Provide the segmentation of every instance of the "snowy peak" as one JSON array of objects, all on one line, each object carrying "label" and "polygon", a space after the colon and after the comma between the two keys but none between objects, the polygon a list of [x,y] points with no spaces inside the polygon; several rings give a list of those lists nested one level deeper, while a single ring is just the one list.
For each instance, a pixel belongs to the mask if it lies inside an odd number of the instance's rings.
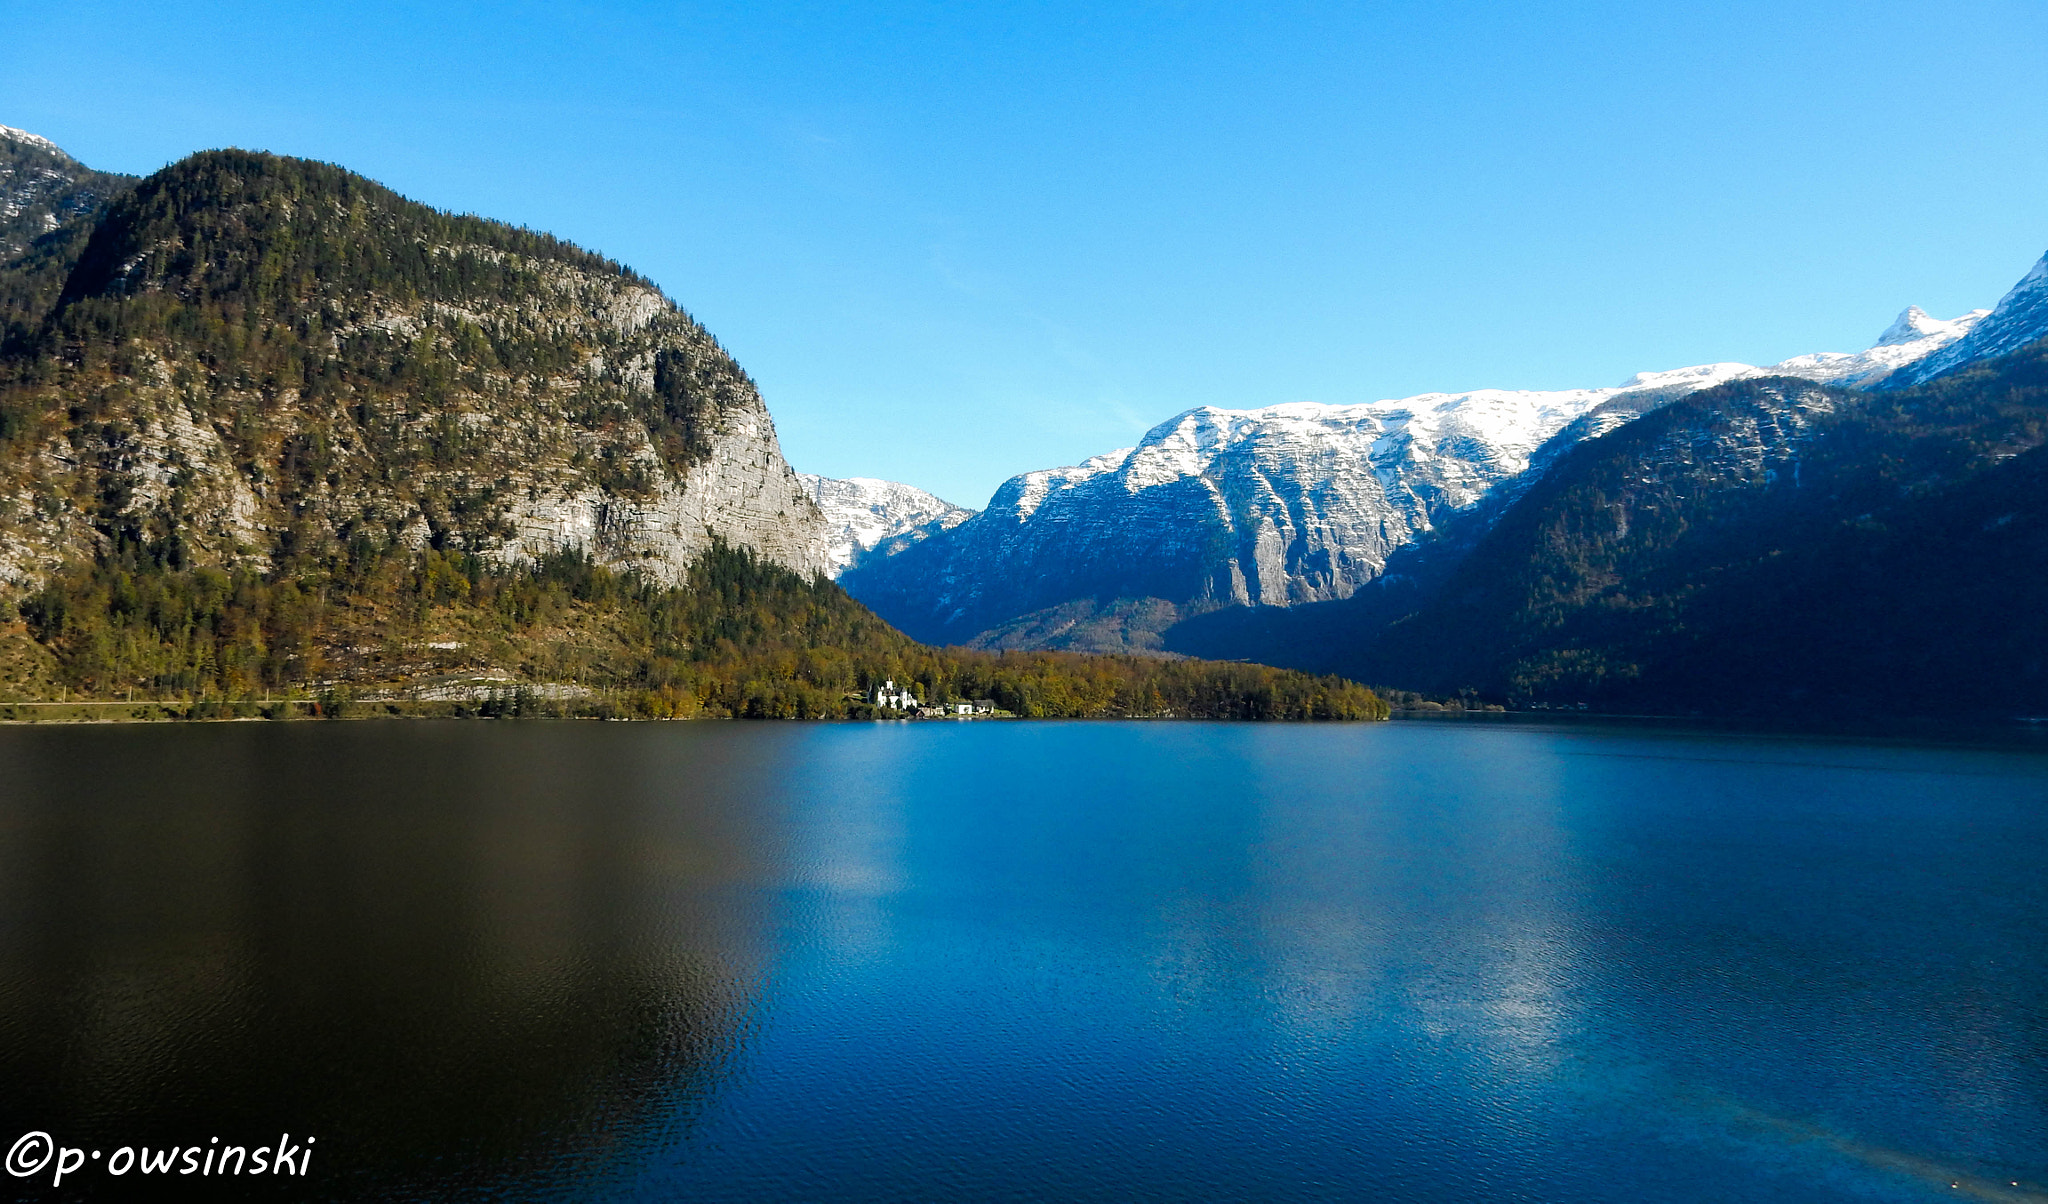
[{"label": "snowy peak", "polygon": [[68,159],[72,158],[50,140],[23,130],[0,125],[0,140],[10,141],[26,145]]},{"label": "snowy peak", "polygon": [[1918,384],[1979,361],[2005,356],[2048,335],[2048,256],[2044,256],[1965,336],[1930,355],[1886,381],[1887,387]]},{"label": "snowy peak", "polygon": [[1019,522],[1031,517],[1048,496],[1103,474],[1117,471],[1139,449],[1125,448],[1088,458],[1079,465],[1037,470],[1013,477],[1000,486],[989,502],[988,512],[1010,515]]},{"label": "snowy peak", "polygon": [[[1183,411],[1147,431],[1137,444],[1074,465],[1019,474],[1003,484],[981,514],[911,543],[879,545],[842,579],[853,594],[917,638],[991,646],[1158,650],[1163,630],[1191,615],[1226,606],[1284,606],[1346,598],[1385,572],[1389,556],[1467,513],[1462,539],[1476,534],[1571,448],[1686,395],[1738,380],[1783,376],[1848,388],[1869,388],[1932,356],[1976,342],[2023,305],[2010,297],[1996,313],[1980,310],[1945,320],[1910,306],[1864,351],[1815,353],[1768,365],[1720,362],[1636,374],[1612,387],[1556,390],[1482,389],[1340,405],[1300,402],[1240,410],[1207,405]],[[2020,289],[2048,312],[2048,261]]]},{"label": "snowy peak", "polygon": [[[1097,559],[1110,564],[1159,555],[1121,546],[1106,533],[1126,524],[1139,531],[1177,531],[1218,551],[1216,601],[1272,605],[1346,597],[1383,570],[1386,555],[1528,471],[1550,439],[1595,437],[1669,400],[1735,380],[1784,375],[1837,385],[1865,385],[1965,336],[1986,311],[1942,321],[1912,307],[1872,349],[1856,353],[1818,353],[1767,366],[1725,362],[1638,373],[1614,387],[1549,391],[1485,389],[1343,405],[1303,402],[1248,409],[1203,406],[1185,411],[1148,430],[1139,443],[1071,466],[1027,472],[1004,482],[978,520],[947,540],[981,562],[955,579],[987,574],[982,592],[992,597],[1015,570],[1004,558],[1054,563],[1081,530],[1102,533]],[[861,588],[875,588],[883,577],[864,567]]]},{"label": "snowy peak", "polygon": [[827,556],[831,575],[836,578],[865,554],[881,545],[888,555],[939,531],[958,526],[976,512],[955,506],[925,491],[901,483],[869,478],[832,479],[812,474],[796,474],[803,487],[825,514],[828,530]]},{"label": "snowy peak", "polygon": [[989,512],[1027,521],[1053,496],[1113,473],[1128,495],[1210,474],[1234,452],[1331,457],[1356,454],[1372,465],[1385,486],[1398,494],[1420,488],[1433,502],[1407,517],[1422,530],[1430,526],[1426,511],[1469,504],[1497,483],[1526,469],[1536,449],[1584,414],[1620,397],[1659,402],[1746,377],[1787,376],[1847,386],[1865,385],[1962,338],[1990,311],[1980,310],[1949,320],[1936,319],[1911,306],[1869,350],[1856,353],[1817,353],[1766,366],[1724,362],[1636,373],[1616,387],[1545,391],[1486,389],[1455,393],[1432,393],[1352,405],[1303,402],[1240,410],[1206,406],[1185,411],[1149,430],[1137,446],[1095,457],[1079,465],[1035,471],[1010,479],[990,502]]},{"label": "snowy peak", "polygon": [[1934,319],[1917,306],[1908,307],[1880,336],[1873,347],[1858,353],[1823,352],[1795,357],[1751,374],[1791,376],[1844,387],[1871,388],[1893,377],[1905,367],[1922,361],[1966,337],[1991,311],[1979,309],[1950,320]]},{"label": "snowy peak", "polygon": [[1909,306],[1878,338],[1875,347],[1888,347],[1914,344],[1930,338],[1944,336],[1950,341],[1963,337],[1973,325],[1991,311],[1984,309],[1976,310],[1960,318],[1945,322],[1931,317],[1918,306]]}]

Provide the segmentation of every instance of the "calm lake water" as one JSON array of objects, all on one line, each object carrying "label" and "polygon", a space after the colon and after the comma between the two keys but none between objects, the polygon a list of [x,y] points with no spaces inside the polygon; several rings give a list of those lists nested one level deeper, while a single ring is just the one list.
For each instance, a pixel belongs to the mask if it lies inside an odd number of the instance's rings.
[{"label": "calm lake water", "polygon": [[[40,1130],[66,1148],[249,1146],[317,1137],[302,1177],[263,1179],[272,1198],[780,1200],[2048,1201],[2048,755],[1659,732],[1412,723],[1314,726],[1075,723],[812,725],[395,722],[0,729],[0,1143]],[[168,1175],[109,1177],[103,1158],[51,1187],[54,1168],[1,1184],[24,1199],[166,1193]]]}]

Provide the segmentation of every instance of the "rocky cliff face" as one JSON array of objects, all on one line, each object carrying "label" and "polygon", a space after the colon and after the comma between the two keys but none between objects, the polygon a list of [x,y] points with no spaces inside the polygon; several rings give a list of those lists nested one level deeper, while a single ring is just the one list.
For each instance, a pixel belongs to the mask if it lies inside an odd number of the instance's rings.
[{"label": "rocky cliff face", "polygon": [[941,531],[949,530],[972,517],[976,512],[954,505],[927,492],[902,483],[869,478],[832,479],[812,474],[798,474],[800,482],[825,515],[828,531],[825,553],[835,578],[851,566],[871,556],[888,556]]},{"label": "rocky cliff face", "polygon": [[1499,491],[1521,489],[1563,450],[1687,394],[1738,379],[1782,375],[1826,382],[1872,382],[1965,336],[1986,311],[1943,322],[1910,308],[1867,352],[1808,355],[1766,368],[1728,362],[1636,376],[1613,388],[1538,392],[1486,390],[1347,406],[1296,404],[1241,411],[1205,407],[1179,415],[1148,432],[1139,445],[1068,467],[1025,474],[1005,483],[982,513],[943,534],[860,564],[841,579],[854,595],[918,638],[1005,647],[1155,650],[1164,629],[1190,615],[1228,606],[1286,606],[1345,598],[1383,572],[1389,554]]},{"label": "rocky cliff face", "polygon": [[207,152],[151,176],[104,210],[72,257],[45,312],[28,314],[0,378],[0,583],[30,586],[63,561],[127,553],[163,563],[263,563],[339,553],[354,545],[454,548],[512,562],[568,548],[672,582],[716,538],[804,572],[826,571],[824,518],[782,458],[772,422],[753,384],[706,331],[641,277],[554,239],[490,222],[440,214],[330,166],[237,152]]}]

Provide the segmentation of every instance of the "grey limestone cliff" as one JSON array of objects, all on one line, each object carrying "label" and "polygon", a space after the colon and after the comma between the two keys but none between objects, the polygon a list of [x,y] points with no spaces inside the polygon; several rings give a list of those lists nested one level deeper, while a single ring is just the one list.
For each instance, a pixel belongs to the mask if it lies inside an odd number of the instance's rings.
[{"label": "grey limestone cliff", "polygon": [[62,563],[134,549],[165,564],[263,564],[337,553],[354,543],[459,550],[511,563],[570,548],[672,582],[716,539],[808,574],[827,571],[825,519],[782,457],[773,422],[754,384],[708,332],[646,281],[601,258],[529,231],[437,213],[326,164],[214,151],[159,172],[109,205],[65,263],[62,290],[25,324],[0,397],[0,584],[31,587]]}]

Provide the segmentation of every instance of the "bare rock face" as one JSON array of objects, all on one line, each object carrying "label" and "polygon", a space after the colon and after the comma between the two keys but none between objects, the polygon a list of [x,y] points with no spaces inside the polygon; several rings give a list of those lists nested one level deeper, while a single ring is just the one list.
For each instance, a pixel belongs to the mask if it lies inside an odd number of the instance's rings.
[{"label": "bare rock face", "polygon": [[435,212],[334,167],[237,152],[208,152],[160,172],[106,207],[15,354],[0,392],[0,583],[30,587],[66,560],[129,555],[169,564],[265,565],[347,555],[351,547],[433,547],[514,563],[569,549],[673,583],[717,539],[806,574],[827,571],[825,519],[782,457],[772,421],[754,385],[708,333],[641,277],[541,234]]},{"label": "bare rock face", "polygon": [[[1006,646],[1093,646],[1104,631],[1126,651],[1156,648],[1153,623],[1230,605],[1284,606],[1346,597],[1378,573],[1390,551],[1429,530],[1436,515],[1472,503],[1494,485],[1522,470],[1541,441],[1613,392],[1590,390],[1561,394],[1495,391],[1348,407],[1301,404],[1246,411],[1197,408],[1152,429],[1137,447],[1097,457],[1077,466],[1024,474],[1002,485],[981,515],[882,561],[859,566],[841,578],[850,591],[915,637]],[[1168,605],[1118,606],[1138,598]]]},{"label": "bare rock face", "polygon": [[608,563],[634,567],[659,579],[677,581],[714,536],[733,546],[750,548],[769,559],[807,575],[832,571],[825,521],[798,478],[782,459],[772,423],[763,407],[757,414],[735,414],[682,483],[663,482],[652,497],[614,495],[595,485],[535,484],[507,510],[513,532],[502,545],[506,556],[517,561],[571,548],[589,550]]}]

